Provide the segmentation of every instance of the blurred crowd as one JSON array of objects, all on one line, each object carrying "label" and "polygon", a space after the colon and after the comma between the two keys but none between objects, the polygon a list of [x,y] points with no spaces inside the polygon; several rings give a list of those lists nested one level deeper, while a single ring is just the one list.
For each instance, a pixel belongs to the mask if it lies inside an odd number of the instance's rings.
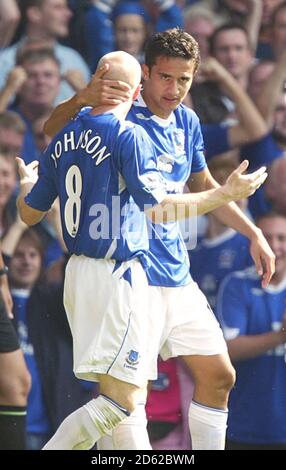
[{"label": "blurred crowd", "polygon": [[[42,127],[57,104],[77,93],[87,85],[101,56],[113,50],[125,50],[144,64],[144,44],[151,33],[175,27],[183,28],[199,42],[201,56],[201,64],[185,104],[195,110],[201,121],[205,144],[205,152],[210,170],[219,183],[223,184],[241,159],[249,159],[250,171],[264,165],[268,168],[268,179],[261,189],[247,201],[241,201],[241,206],[257,223],[269,242],[276,256],[276,273],[269,287],[263,290],[252,266],[247,239],[218,222],[212,214],[199,219],[197,247],[189,252],[192,276],[205,294],[223,328],[231,357],[237,372],[237,383],[230,397],[227,448],[246,448],[256,446],[286,448],[286,366],[285,362],[286,318],[286,1],[276,0],[20,0],[0,0],[0,232],[3,255],[9,268],[9,282],[14,304],[14,321],[32,381],[30,387],[22,376],[7,386],[0,373],[0,388],[6,386],[9,393],[28,396],[27,435],[27,449],[40,449],[55,431],[62,419],[96,393],[94,386],[74,378],[72,370],[72,342],[62,302],[64,270],[67,257],[61,233],[58,204],[54,206],[45,220],[30,230],[19,218],[15,204],[18,188],[15,157],[20,154],[27,164],[38,158],[50,141]],[[187,420],[187,407],[192,390],[192,378],[178,358],[165,362],[158,360],[159,378],[151,385],[147,406],[149,435],[154,449],[191,449]]]}]

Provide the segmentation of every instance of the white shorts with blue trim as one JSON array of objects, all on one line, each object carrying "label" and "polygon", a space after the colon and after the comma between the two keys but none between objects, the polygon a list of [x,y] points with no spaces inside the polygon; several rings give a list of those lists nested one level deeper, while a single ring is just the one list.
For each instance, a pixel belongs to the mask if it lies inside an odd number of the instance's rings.
[{"label": "white shorts with blue trim", "polygon": [[226,352],[227,348],[223,333],[217,320],[209,305],[205,296],[194,281],[184,286],[176,287],[160,287],[154,286],[150,287],[151,293],[150,297],[151,303],[151,308],[156,316],[160,316],[161,322],[164,326],[160,344],[160,354],[162,359],[166,360],[172,357],[194,355],[211,355],[222,354]]},{"label": "white shorts with blue trim", "polygon": [[148,300],[149,289],[146,276],[140,262],[136,259],[122,263],[118,268],[114,260],[95,259],[75,255],[70,258],[66,269],[64,295],[64,303],[73,338],[74,372],[78,378],[94,381],[98,381],[97,374],[108,374],[120,380],[142,387],[146,385],[146,381],[155,379],[157,375],[157,357],[162,330],[154,329],[153,314],[150,310]]}]

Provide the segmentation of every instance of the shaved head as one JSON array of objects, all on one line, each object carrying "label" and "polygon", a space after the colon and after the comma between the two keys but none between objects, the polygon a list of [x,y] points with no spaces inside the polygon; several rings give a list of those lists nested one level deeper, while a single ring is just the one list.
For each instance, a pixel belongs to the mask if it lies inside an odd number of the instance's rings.
[{"label": "shaved head", "polygon": [[106,54],[102,57],[98,63],[97,69],[104,65],[108,63],[109,68],[104,77],[104,78],[112,80],[119,80],[124,82],[131,86],[133,90],[136,90],[141,80],[141,68],[139,63],[134,57],[127,53],[123,51],[117,51]]}]

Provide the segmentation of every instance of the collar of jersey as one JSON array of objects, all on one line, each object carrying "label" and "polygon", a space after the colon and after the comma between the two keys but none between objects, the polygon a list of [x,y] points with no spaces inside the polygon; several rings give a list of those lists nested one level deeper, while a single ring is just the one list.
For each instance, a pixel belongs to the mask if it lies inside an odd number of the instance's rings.
[{"label": "collar of jersey", "polygon": [[141,93],[140,93],[137,99],[133,102],[133,106],[137,107],[141,107],[145,108],[149,111],[150,115],[150,119],[151,119],[161,126],[164,127],[168,127],[171,123],[175,122],[175,115],[173,111],[170,116],[166,119],[164,119],[156,115],[152,114],[151,113],[148,108],[143,98]]},{"label": "collar of jersey", "polygon": [[28,298],[31,292],[31,290],[30,289],[18,288],[12,288],[11,291],[12,295],[16,297],[23,298]]},{"label": "collar of jersey", "polygon": [[266,292],[276,294],[274,293],[278,293],[286,289],[286,277],[284,277],[280,282],[279,284],[275,285],[270,283],[265,289]]},{"label": "collar of jersey", "polygon": [[203,245],[207,247],[214,247],[218,246],[227,241],[231,239],[235,236],[237,232],[236,233],[233,229],[229,228],[230,229],[227,229],[221,234],[211,239],[205,238],[202,242]]}]

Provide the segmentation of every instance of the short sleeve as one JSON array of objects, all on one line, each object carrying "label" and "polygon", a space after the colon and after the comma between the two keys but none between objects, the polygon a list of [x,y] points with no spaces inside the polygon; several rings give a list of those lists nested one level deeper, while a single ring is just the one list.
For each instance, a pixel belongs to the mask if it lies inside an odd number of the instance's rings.
[{"label": "short sleeve", "polygon": [[120,136],[120,144],[118,150],[118,168],[125,181],[128,190],[141,210],[142,210],[160,203],[166,196],[161,175],[157,169],[155,152],[153,148],[152,143],[146,131],[138,126],[125,130]]},{"label": "short sleeve", "polygon": [[53,172],[52,164],[49,150],[49,146],[45,153],[42,154],[39,161],[39,177],[37,182],[34,186],[29,194],[25,198],[26,204],[35,209],[45,212],[50,209],[52,205],[58,194],[54,179]]},{"label": "short sleeve", "polygon": [[199,120],[198,116],[193,112],[192,127],[193,150],[192,172],[198,172],[202,171],[206,167],[206,163],[204,151],[204,144],[203,137]]}]

